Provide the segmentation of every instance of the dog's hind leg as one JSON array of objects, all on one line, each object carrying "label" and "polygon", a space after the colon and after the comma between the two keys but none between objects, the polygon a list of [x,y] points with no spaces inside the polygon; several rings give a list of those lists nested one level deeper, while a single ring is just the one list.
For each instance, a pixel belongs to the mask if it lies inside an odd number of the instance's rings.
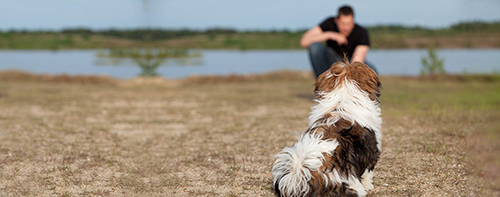
[{"label": "dog's hind leg", "polygon": [[373,170],[366,169],[362,175],[361,178],[361,182],[364,187],[367,191],[374,189],[374,187],[372,183],[374,174]]}]

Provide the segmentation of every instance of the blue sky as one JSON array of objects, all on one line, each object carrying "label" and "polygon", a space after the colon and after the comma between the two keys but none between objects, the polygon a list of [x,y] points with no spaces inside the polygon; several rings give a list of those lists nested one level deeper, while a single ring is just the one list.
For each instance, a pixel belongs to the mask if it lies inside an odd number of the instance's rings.
[{"label": "blue sky", "polygon": [[345,4],[351,5],[355,10],[357,23],[364,25],[389,24],[418,25],[435,28],[446,27],[457,22],[477,20],[488,21],[500,21],[500,0],[400,0],[396,1],[380,0],[357,0],[345,1],[323,0],[306,1],[291,0],[139,0],[0,0],[0,30],[18,29],[45,30],[59,30],[65,28],[83,27],[95,29],[124,28],[177,28],[204,29],[216,27],[233,28],[240,30],[288,29],[293,30],[313,27],[328,16],[335,15],[338,7]]}]

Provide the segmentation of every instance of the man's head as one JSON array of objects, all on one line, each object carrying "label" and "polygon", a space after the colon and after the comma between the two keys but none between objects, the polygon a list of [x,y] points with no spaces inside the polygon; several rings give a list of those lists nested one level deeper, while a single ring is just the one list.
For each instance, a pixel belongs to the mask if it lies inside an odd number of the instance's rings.
[{"label": "man's head", "polygon": [[335,22],[338,28],[339,32],[340,33],[346,36],[348,36],[352,31],[355,25],[354,20],[354,14],[353,9],[349,6],[343,6],[339,8],[337,17],[335,18]]}]

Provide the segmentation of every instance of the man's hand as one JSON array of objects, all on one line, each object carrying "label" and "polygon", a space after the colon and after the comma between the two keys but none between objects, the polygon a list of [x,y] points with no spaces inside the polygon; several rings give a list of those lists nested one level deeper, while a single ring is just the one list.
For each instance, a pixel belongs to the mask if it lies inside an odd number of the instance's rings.
[{"label": "man's hand", "polygon": [[346,36],[343,35],[339,33],[337,33],[331,32],[334,34],[331,39],[332,40],[336,41],[339,46],[346,45],[348,44],[348,40],[347,40]]}]

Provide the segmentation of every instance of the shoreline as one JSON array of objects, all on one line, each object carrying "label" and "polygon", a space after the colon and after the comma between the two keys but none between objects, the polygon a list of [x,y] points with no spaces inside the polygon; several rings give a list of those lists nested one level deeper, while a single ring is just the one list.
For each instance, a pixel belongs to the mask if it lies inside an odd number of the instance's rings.
[{"label": "shoreline", "polygon": [[[188,83],[221,83],[244,82],[267,81],[282,81],[299,79],[304,80],[315,80],[312,71],[289,71],[291,70],[270,72],[259,74],[240,74],[218,75],[194,75],[181,78],[168,78],[161,76],[148,77],[140,76],[129,78],[116,78],[105,75],[80,75],[58,74],[41,74],[22,71],[10,70],[0,71],[0,81],[19,81],[42,82],[68,83],[91,84],[115,84],[123,82],[129,82],[143,84],[157,84],[177,82]],[[430,76],[413,75],[379,75],[383,79],[395,79],[441,81],[500,81],[500,73],[477,74],[471,73],[463,73],[461,74],[446,74]]]},{"label": "shoreline", "polygon": [[[308,51],[304,48],[276,49],[241,49],[223,48],[217,49],[219,48],[190,48],[185,50],[202,51],[239,51],[243,52],[248,51]],[[35,48],[29,49],[17,49],[0,48],[0,51],[55,51],[53,52],[62,51],[90,51],[109,50],[114,48],[78,48],[56,49],[39,49]],[[486,47],[476,48],[454,47],[450,47],[448,48],[445,47],[441,48],[433,48],[439,50],[500,50],[500,47]],[[426,51],[429,48],[370,48],[370,51],[405,51],[418,50],[422,50]],[[155,49],[163,49],[161,48],[152,48]],[[128,50],[129,48],[123,48]],[[131,49],[135,48],[130,48]]]},{"label": "shoreline", "polygon": [[[0,46],[0,51],[76,51],[103,50],[107,50],[112,49],[117,47],[112,46],[110,47],[82,48],[20,48],[1,48]],[[188,50],[205,50],[218,51],[216,50],[225,51],[293,51],[308,50],[304,48],[185,48]],[[473,47],[447,46],[441,47],[435,47],[435,49],[444,50],[500,50],[500,44],[498,45],[490,44],[492,45]],[[426,47],[371,47],[370,50],[426,50],[430,47],[424,46]],[[146,48],[158,49],[167,48],[171,48],[163,46],[154,47],[134,46],[129,47],[123,47],[123,49]],[[427,46],[433,46],[431,44]]]}]

